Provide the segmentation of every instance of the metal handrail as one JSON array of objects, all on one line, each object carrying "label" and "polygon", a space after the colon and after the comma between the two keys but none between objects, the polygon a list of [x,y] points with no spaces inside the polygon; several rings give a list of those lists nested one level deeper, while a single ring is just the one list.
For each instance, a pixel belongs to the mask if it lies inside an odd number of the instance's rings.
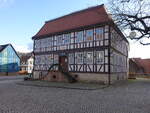
[{"label": "metal handrail", "polygon": [[52,64],[49,68],[46,74],[44,75],[43,75],[41,71],[41,74],[40,72],[39,79],[44,79],[44,77],[46,77],[51,70],[54,66],[59,66],[59,64]]},{"label": "metal handrail", "polygon": [[59,65],[59,70],[62,74],[63,72],[63,76],[64,74],[65,76],[69,81],[71,83],[73,83],[77,81],[76,79],[69,74],[69,72],[65,72],[62,67],[62,66]]},{"label": "metal handrail", "polygon": [[54,66],[58,66],[58,70],[62,73],[63,73],[64,76],[68,79],[70,83],[72,83],[78,81],[67,72],[64,71],[62,67],[63,66],[61,66],[58,64],[54,64],[50,66],[48,70],[47,75],[46,73],[43,77],[42,73],[40,76],[40,79],[44,79],[44,77],[49,76],[48,75],[50,71],[51,71]]}]

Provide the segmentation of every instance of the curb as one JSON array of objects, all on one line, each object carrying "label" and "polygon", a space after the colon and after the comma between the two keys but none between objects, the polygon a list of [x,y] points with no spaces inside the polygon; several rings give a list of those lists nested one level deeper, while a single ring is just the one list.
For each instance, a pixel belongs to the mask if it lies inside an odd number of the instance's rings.
[{"label": "curb", "polygon": [[42,85],[29,84],[17,83],[15,84],[19,85],[28,86],[41,87],[54,88],[68,89],[79,90],[95,90],[104,89],[108,87],[110,86],[107,86],[99,88],[82,88],[72,87],[58,86],[52,86],[44,85],[46,86]]}]

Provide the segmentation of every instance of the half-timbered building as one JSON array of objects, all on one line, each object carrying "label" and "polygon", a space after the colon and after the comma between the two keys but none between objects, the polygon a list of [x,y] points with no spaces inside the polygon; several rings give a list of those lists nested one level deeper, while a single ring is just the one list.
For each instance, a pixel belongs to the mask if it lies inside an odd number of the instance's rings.
[{"label": "half-timbered building", "polygon": [[[66,79],[64,75],[67,73],[70,76],[74,77],[77,81],[99,82],[110,83],[117,80],[127,79],[128,69],[128,42],[122,33],[114,23],[111,17],[107,12],[103,4],[99,6],[93,7],[79,11],[48,21],[46,21],[44,26],[40,30],[33,38],[34,42],[34,70],[33,74],[34,78],[39,78],[45,76],[44,80],[55,81],[65,81]],[[61,69],[66,72],[65,74],[61,72],[59,66],[61,66]],[[59,65],[52,65],[57,64]]]}]

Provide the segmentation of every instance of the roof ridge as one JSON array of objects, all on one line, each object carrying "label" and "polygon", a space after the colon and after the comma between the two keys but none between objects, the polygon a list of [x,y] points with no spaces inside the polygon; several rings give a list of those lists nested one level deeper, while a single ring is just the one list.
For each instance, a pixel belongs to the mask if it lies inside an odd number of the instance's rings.
[{"label": "roof ridge", "polygon": [[7,46],[12,45],[10,43],[8,44],[0,45],[0,52],[2,52]]},{"label": "roof ridge", "polygon": [[104,6],[104,4],[102,4],[100,5],[92,6],[87,8],[76,11],[72,12],[62,16],[58,17],[55,18],[47,21],[44,22],[47,23],[48,23],[62,18],[73,15],[79,13],[86,11],[91,10],[95,8],[98,8]]},{"label": "roof ridge", "polygon": [[12,45],[9,43],[7,44],[0,45],[1,46],[3,46]]}]

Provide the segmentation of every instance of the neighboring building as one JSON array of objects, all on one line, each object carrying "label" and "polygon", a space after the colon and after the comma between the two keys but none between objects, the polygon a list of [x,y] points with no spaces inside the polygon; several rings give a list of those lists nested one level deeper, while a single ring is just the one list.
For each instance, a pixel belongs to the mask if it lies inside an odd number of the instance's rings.
[{"label": "neighboring building", "polygon": [[11,44],[7,44],[5,45],[0,45],[0,75],[8,74],[18,72],[20,69],[20,58],[15,50]]},{"label": "neighboring building", "polygon": [[19,56],[21,57],[21,64],[20,68],[21,66],[21,71],[26,71],[28,73],[32,73],[33,68],[33,64],[34,60],[33,57],[33,53],[23,53],[25,54],[21,53],[23,55]]},{"label": "neighboring building", "polygon": [[142,66],[138,63],[136,61],[134,58],[130,58],[129,61],[129,74],[140,74],[144,73],[144,70]]},{"label": "neighboring building", "polygon": [[150,59],[146,59],[136,58],[130,58],[129,61],[129,72],[131,76],[144,75],[150,75]]},{"label": "neighboring building", "polygon": [[116,80],[122,80],[128,78],[128,46],[129,46],[128,42],[122,33],[114,23],[110,15],[109,16],[103,4],[99,6],[93,7],[70,14],[53,20],[47,21],[37,34],[33,37],[34,43],[34,52],[35,56],[34,71],[34,78],[39,78],[43,75],[48,75],[44,79],[51,81],[65,81],[65,78],[62,77],[64,73],[62,75],[57,67],[52,69],[58,71],[47,73],[49,68],[54,64],[59,64],[63,69],[63,71],[68,72],[71,76],[75,77],[79,81],[85,81],[92,82],[90,81],[108,83],[112,82]]},{"label": "neighboring building", "polygon": [[34,58],[33,55],[31,56],[30,57],[27,62],[28,62],[28,73],[32,73],[33,69]]},{"label": "neighboring building", "polygon": [[23,55],[22,57],[21,55],[21,63],[20,68],[21,66],[21,71],[26,71],[27,73],[28,69],[28,60],[30,56]]}]

